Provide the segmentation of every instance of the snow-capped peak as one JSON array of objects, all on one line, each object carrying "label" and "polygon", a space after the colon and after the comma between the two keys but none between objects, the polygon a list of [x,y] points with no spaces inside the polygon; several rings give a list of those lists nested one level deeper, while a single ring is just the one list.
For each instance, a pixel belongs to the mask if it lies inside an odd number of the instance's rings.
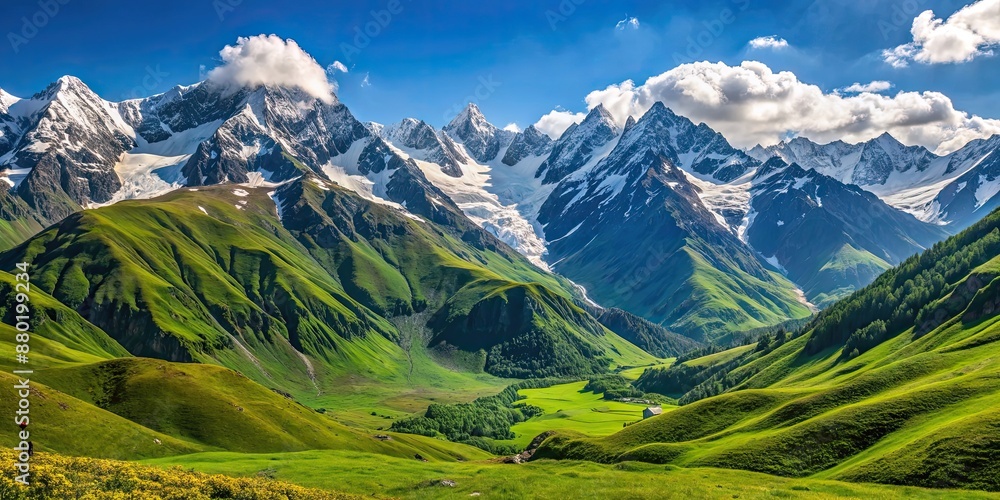
[{"label": "snow-capped peak", "polygon": [[487,163],[496,158],[502,148],[509,145],[516,133],[507,130],[503,130],[488,122],[477,106],[471,103],[444,128],[445,132],[464,145],[467,152],[472,158],[482,163]]},{"label": "snow-capped peak", "polygon": [[462,175],[460,164],[468,162],[468,158],[460,151],[446,134],[440,134],[424,121],[413,118],[407,118],[398,123],[384,127],[378,134],[391,144],[404,151],[411,157],[439,165],[442,171],[450,176],[457,177]]},{"label": "snow-capped peak", "polygon": [[469,103],[444,129],[451,129],[460,127],[467,124],[471,124],[477,127],[489,125],[492,126],[486,119],[477,105],[473,103]]},{"label": "snow-capped peak", "polygon": [[557,182],[573,172],[590,163],[598,152],[605,150],[605,146],[618,137],[621,131],[615,123],[613,118],[603,105],[599,105],[590,111],[583,121],[570,127],[553,145],[551,155],[539,167],[535,177],[540,177],[544,174],[543,182],[548,185]]}]

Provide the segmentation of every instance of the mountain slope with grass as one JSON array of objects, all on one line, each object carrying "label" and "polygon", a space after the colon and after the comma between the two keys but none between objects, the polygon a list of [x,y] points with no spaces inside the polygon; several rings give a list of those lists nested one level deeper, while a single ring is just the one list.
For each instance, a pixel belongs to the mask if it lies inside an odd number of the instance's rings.
[{"label": "mountain slope with grass", "polygon": [[[811,310],[798,298],[794,284],[766,265],[706,207],[686,170],[728,178],[739,177],[758,163],[727,145],[721,135],[697,126],[658,103],[622,134],[605,158],[562,179],[539,209],[538,222],[543,225],[553,269],[587,288],[589,294],[601,305],[621,308],[698,341],[719,341],[732,333],[773,325],[788,319],[807,317]],[[717,146],[720,152],[705,156],[705,152]],[[692,147],[703,154],[691,153]]]},{"label": "mountain slope with grass", "polygon": [[[388,205],[372,202],[315,176],[306,176],[277,188],[213,187],[178,191],[152,201],[130,201],[73,215],[0,257],[0,265],[10,268],[17,262],[32,261],[33,283],[136,356],[220,364],[238,370],[258,382],[295,393],[325,390],[344,374],[359,374],[377,381],[404,375],[410,361],[393,318],[420,317],[430,331],[416,342],[427,342],[446,327],[428,320],[461,290],[461,300],[486,300],[497,289],[515,282],[545,298],[532,303],[548,305],[522,338],[549,345],[574,361],[562,368],[568,373],[594,373],[612,365],[647,362],[653,358],[600,326],[589,314],[573,306],[570,284],[543,271],[487,233],[450,210],[441,212],[449,224],[437,224]],[[546,368],[533,351],[521,349],[504,361],[532,368],[518,375],[539,377]],[[488,351],[510,339],[482,338]],[[483,347],[447,342],[473,354]]]},{"label": "mountain slope with grass", "polygon": [[610,363],[632,365],[652,360],[648,354],[609,331],[598,321],[568,300],[537,284],[485,280],[471,283],[457,293],[435,314],[430,323],[432,330],[437,332],[431,340],[432,345],[450,345],[469,352],[481,351],[485,354],[484,369],[488,372],[502,377],[521,378],[544,376],[576,376],[605,372]]},{"label": "mountain slope with grass", "polygon": [[645,390],[663,389],[686,379],[693,382],[682,398],[683,408],[641,422],[604,439],[562,433],[548,439],[539,451],[538,457],[586,459],[607,462],[638,460],[681,465],[746,469],[773,474],[925,486],[1000,490],[1000,443],[997,432],[1000,416],[1000,262],[1000,212],[995,212],[969,229],[889,271],[867,287],[827,309],[797,333],[764,337],[758,344],[717,363],[677,366],[644,374],[639,380],[658,378],[661,385],[644,385]]}]

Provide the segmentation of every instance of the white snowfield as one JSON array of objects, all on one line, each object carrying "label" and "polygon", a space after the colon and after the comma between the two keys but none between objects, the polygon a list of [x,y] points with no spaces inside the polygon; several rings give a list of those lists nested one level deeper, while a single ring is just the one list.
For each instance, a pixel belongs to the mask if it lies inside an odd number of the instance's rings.
[{"label": "white snowfield", "polygon": [[496,236],[541,268],[549,269],[542,259],[545,249],[540,229],[534,221],[538,206],[546,197],[542,194],[552,188],[542,188],[541,181],[534,178],[534,173],[543,158],[535,156],[527,158],[513,167],[501,163],[507,147],[502,148],[496,159],[484,165],[477,162],[468,155],[462,144],[455,141],[462,155],[461,176],[453,177],[444,173],[440,165],[426,161],[424,152],[389,144],[403,158],[413,159],[430,182],[447,195],[463,212],[471,220]]}]

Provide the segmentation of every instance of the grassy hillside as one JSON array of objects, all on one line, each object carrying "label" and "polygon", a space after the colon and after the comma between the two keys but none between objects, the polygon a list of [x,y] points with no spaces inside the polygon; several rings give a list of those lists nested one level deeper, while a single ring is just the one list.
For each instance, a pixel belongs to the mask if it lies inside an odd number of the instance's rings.
[{"label": "grassy hillside", "polygon": [[839,250],[825,258],[821,259],[822,264],[809,281],[803,282],[802,287],[806,296],[811,298],[813,303],[820,308],[825,308],[857,289],[857,283],[870,283],[878,276],[892,267],[889,263],[865,250],[859,250],[848,244],[844,244]]},{"label": "grassy hillside", "polygon": [[[273,194],[281,203],[282,220],[266,190],[225,186],[178,191],[155,200],[132,201],[75,214],[0,257],[0,266],[9,267],[22,260],[33,262],[32,281],[135,355],[178,361],[210,362],[230,367],[267,386],[278,387],[298,395],[342,392],[344,377],[362,377],[369,380],[408,383],[414,369],[414,344],[427,345],[433,333],[424,323],[459,290],[466,301],[470,296],[468,284],[484,297],[493,291],[480,284],[513,281],[530,286],[552,306],[526,335],[567,354],[571,371],[605,370],[612,362],[629,363],[653,359],[603,328],[595,338],[565,334],[575,323],[595,321],[568,304],[571,288],[560,279],[538,269],[480,229],[471,227],[446,227],[403,215],[396,209],[369,202],[330,183],[305,177]],[[545,364],[523,349],[512,362],[533,367],[517,373],[521,376],[539,376]],[[452,367],[473,372],[485,368],[465,362]],[[473,359],[478,347],[458,358]]]},{"label": "grassy hillside", "polygon": [[642,378],[671,375],[682,382],[684,375],[698,382],[680,401],[692,403],[602,439],[565,433],[549,438],[538,453],[540,457],[589,459],[604,462],[637,460],[686,466],[738,468],[789,476],[805,476],[896,484],[1000,490],[1000,441],[997,432],[1000,415],[1000,292],[1000,214],[994,214],[972,228],[891,270],[868,287],[826,310],[798,334],[767,336],[751,350],[729,351],[665,370],[650,370]]},{"label": "grassy hillside", "polygon": [[32,262],[32,282],[112,336],[133,354],[177,361],[211,361],[231,366],[262,382],[275,378],[307,386],[310,366],[299,357],[305,351],[323,361],[315,364],[330,370],[341,368],[352,357],[392,354],[394,327],[350,298],[334,280],[293,246],[274,236],[269,212],[259,203],[250,204],[231,187],[206,192],[176,192],[155,202],[126,202],[73,215],[0,258],[6,268],[20,260]]},{"label": "grassy hillside", "polygon": [[41,231],[46,225],[46,221],[19,198],[10,195],[6,185],[0,191],[0,251],[6,250],[22,242]]},{"label": "grassy hillside", "polygon": [[450,345],[468,352],[483,352],[484,371],[500,376],[518,378],[537,376],[555,376],[584,375],[606,371],[610,363],[631,365],[653,360],[651,356],[607,330],[595,319],[568,300],[537,284],[490,280],[480,280],[463,287],[434,316],[428,326],[437,333],[431,339],[431,346]]},{"label": "grassy hillside", "polygon": [[[569,496],[586,499],[625,498],[720,498],[761,499],[782,498],[805,499],[861,498],[870,499],[985,499],[998,497],[988,493],[855,484],[827,480],[783,478],[742,471],[702,468],[685,468],[629,462],[608,466],[591,462],[542,460],[520,465],[479,462],[428,464],[413,460],[383,458],[356,453],[333,451],[318,451],[276,455],[243,455],[228,453],[208,453],[146,461],[164,467],[180,466],[208,473],[220,473],[251,477],[262,471],[272,472],[277,479],[311,487],[366,494],[372,493],[399,498],[469,498],[476,493],[483,498],[519,499],[524,498],[563,498]],[[455,481],[455,487],[442,486],[442,480]]]},{"label": "grassy hillside", "polygon": [[[341,425],[330,415],[320,413],[225,368],[199,364],[180,364],[140,358],[127,358],[82,365],[71,365],[37,371],[32,377],[31,427],[39,450],[103,458],[138,459],[213,450],[223,450],[253,453],[299,451],[313,449],[342,449],[406,458],[418,455],[434,461],[481,459],[489,455],[474,448],[418,436],[392,434],[389,440],[376,439],[373,433]],[[12,411],[16,401],[13,375],[0,374],[3,384],[0,390],[6,408]],[[5,447],[16,445],[13,434],[4,434],[0,440]]]},{"label": "grassy hillside", "polygon": [[[31,342],[30,360],[33,368],[41,368],[68,363],[88,362],[129,356],[128,351],[101,330],[81,317],[78,313],[37,288],[29,289],[29,297],[31,308],[30,332],[35,332]],[[9,353],[13,353],[16,330],[12,325],[16,324],[16,283],[14,275],[0,271],[0,338],[0,348],[4,348]],[[14,368],[16,364],[12,356],[2,356],[0,360],[0,368]]]}]

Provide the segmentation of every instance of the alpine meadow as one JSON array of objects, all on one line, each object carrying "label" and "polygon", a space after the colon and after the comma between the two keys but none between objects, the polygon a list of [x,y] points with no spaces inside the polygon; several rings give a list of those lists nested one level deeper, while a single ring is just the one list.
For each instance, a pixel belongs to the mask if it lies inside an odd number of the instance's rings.
[{"label": "alpine meadow", "polygon": [[1000,0],[796,4],[718,0],[702,2],[420,2],[375,0],[336,5],[312,0],[281,6],[262,0],[142,4],[15,0],[0,19],[8,44],[0,48],[0,407],[0,499],[288,500],[378,498],[1000,499],[1000,109],[997,94]]}]

